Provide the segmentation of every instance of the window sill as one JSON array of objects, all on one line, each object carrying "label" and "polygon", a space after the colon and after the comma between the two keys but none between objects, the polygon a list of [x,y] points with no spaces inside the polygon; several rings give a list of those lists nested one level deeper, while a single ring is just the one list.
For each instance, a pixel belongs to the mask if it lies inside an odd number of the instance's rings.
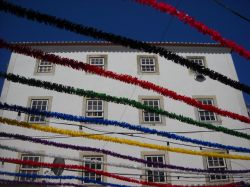
[{"label": "window sill", "polygon": [[217,121],[201,121],[200,119],[200,122],[209,123],[215,125],[222,125],[222,121],[221,120]]}]

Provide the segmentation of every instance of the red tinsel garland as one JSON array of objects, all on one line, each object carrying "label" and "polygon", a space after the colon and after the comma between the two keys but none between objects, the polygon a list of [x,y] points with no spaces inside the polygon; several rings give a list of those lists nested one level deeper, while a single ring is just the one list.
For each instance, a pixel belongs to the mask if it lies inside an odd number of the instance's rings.
[{"label": "red tinsel garland", "polygon": [[162,87],[150,82],[142,80],[132,76],[124,74],[119,74],[111,71],[105,70],[96,66],[84,63],[71,59],[65,58],[52,54],[48,54],[43,51],[35,49],[31,49],[30,47],[13,44],[10,44],[5,41],[0,39],[0,48],[6,48],[12,51],[30,56],[39,59],[61,65],[70,67],[74,69],[81,70],[97,74],[101,76],[107,77],[124,82],[131,84],[137,85],[143,88],[148,89],[169,97],[176,100],[182,101],[188,104],[205,110],[214,112],[223,116],[225,116],[242,121],[243,122],[250,123],[250,118],[245,116],[228,111],[219,108],[211,105],[205,105],[198,101],[192,98],[185,96],[179,94],[166,88]]},{"label": "red tinsel garland", "polygon": [[221,43],[222,45],[230,48],[239,54],[247,59],[250,59],[250,51],[247,50],[233,41],[223,38],[219,32],[209,28],[209,27],[202,23],[198,21],[197,21],[186,13],[178,10],[173,6],[164,2],[157,2],[157,0],[134,0],[142,4],[148,5],[163,12],[164,12],[176,17],[183,22],[195,28],[202,33],[208,35],[210,35],[212,39]]},{"label": "red tinsel garland", "polygon": [[[6,158],[0,157],[0,161],[5,162],[13,163],[18,164],[34,166],[39,167],[54,168],[58,168],[77,169],[84,170],[109,177],[133,183],[141,184],[146,185],[161,187],[186,187],[182,185],[180,185],[162,184],[133,179],[117,175],[107,172],[99,170],[92,169],[87,167],[78,165],[58,164],[54,164],[43,162],[38,162],[27,160],[23,160],[10,158]],[[229,184],[222,185],[206,186],[202,186],[205,187],[239,187],[239,184],[237,183],[233,183]]]}]

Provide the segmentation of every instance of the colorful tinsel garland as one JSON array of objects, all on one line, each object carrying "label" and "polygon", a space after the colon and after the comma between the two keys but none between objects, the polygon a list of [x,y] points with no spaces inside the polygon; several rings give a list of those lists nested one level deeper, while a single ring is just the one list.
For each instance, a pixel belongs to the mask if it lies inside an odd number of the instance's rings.
[{"label": "colorful tinsel garland", "polygon": [[145,89],[152,90],[162,95],[167,96],[173,99],[177,100],[182,101],[187,104],[206,110],[225,116],[242,121],[243,122],[250,123],[250,118],[245,116],[228,111],[224,110],[212,105],[205,105],[193,98],[187,96],[181,95],[173,91],[150,82],[138,79],[139,78],[124,74],[120,74],[100,68],[96,66],[84,63],[71,59],[61,57],[57,55],[49,54],[43,51],[24,46],[13,44],[8,43],[0,39],[0,47],[9,49],[18,53],[24,54],[39,59],[61,65],[70,67],[74,69],[81,70],[97,74],[101,76],[107,77],[124,82],[129,84],[133,84],[141,87]]},{"label": "colorful tinsel garland", "polygon": [[202,33],[206,35],[208,35],[214,40],[221,43],[221,45],[231,48],[231,49],[239,54],[249,60],[250,58],[250,51],[247,50],[243,47],[233,41],[223,38],[219,32],[210,28],[204,24],[200,22],[195,20],[194,18],[190,16],[185,12],[178,10],[173,6],[165,2],[160,2],[156,0],[134,0],[137,2],[146,5],[150,6],[153,8],[171,15],[176,17],[181,21],[186,24],[187,24],[192,27],[195,28]]},{"label": "colorful tinsel garland", "polygon": [[213,173],[234,174],[243,174],[250,173],[250,170],[228,170],[216,171],[218,170],[213,171],[209,170],[194,168],[185,167],[167,164],[160,163],[150,162],[144,159],[138,158],[128,155],[126,155],[118,153],[108,150],[90,147],[75,145],[68,144],[55,142],[37,138],[32,137],[18,134],[13,134],[4,132],[0,132],[0,137],[12,138],[24,141],[32,142],[33,143],[37,143],[49,146],[52,146],[60,148],[69,149],[80,151],[88,151],[100,153],[104,154],[123,159],[129,160],[133,162],[136,162],[141,163],[147,165],[151,165],[158,168],[166,168],[184,171],[196,172],[201,173],[209,173],[213,172]]},{"label": "colorful tinsel garland", "polygon": [[186,142],[188,142],[204,146],[216,148],[228,150],[233,150],[239,152],[241,152],[250,153],[250,149],[241,147],[226,145],[195,139],[179,135],[165,131],[162,131],[141,126],[142,125],[135,125],[124,122],[117,121],[113,120],[102,119],[96,118],[91,118],[62,113],[49,111],[43,111],[35,109],[29,108],[24,107],[16,105],[10,105],[6,103],[1,103],[0,101],[0,107],[1,109],[14,111],[21,112],[31,115],[40,115],[44,116],[49,117],[71,121],[88,123],[93,124],[118,126],[119,127],[137,131],[142,132],[149,134],[156,134],[156,135],[164,137],[181,141]]},{"label": "colorful tinsel garland", "polygon": [[221,153],[205,151],[199,151],[186,149],[182,148],[178,148],[167,146],[159,145],[148,143],[122,138],[108,136],[102,135],[95,135],[87,133],[82,131],[78,131],[63,129],[37,124],[32,124],[25,122],[18,122],[20,121],[0,117],[0,122],[4,124],[8,124],[9,125],[22,127],[46,132],[61,134],[68,135],[74,137],[84,137],[90,139],[98,140],[116,143],[124,144],[128,145],[141,147],[153,149],[165,151],[175,152],[178,153],[194,155],[201,156],[205,156],[222,158],[226,158],[244,160],[250,160],[250,156],[241,155],[237,155]]},{"label": "colorful tinsel garland", "polygon": [[250,86],[244,84],[237,81],[233,80],[226,76],[202,66],[196,64],[180,56],[179,56],[172,52],[165,49],[165,48],[152,45],[147,43],[117,35],[105,32],[92,27],[85,26],[52,16],[18,6],[2,0],[0,2],[0,11],[2,11],[13,14],[17,16],[26,18],[27,19],[48,25],[73,32],[83,35],[90,36],[97,39],[103,39],[111,42],[115,44],[119,44],[123,46],[133,48],[131,49],[136,49],[151,53],[159,54],[161,56],[176,63],[186,67],[193,70],[193,71],[201,73],[208,76],[212,79],[219,81],[222,83],[243,91],[250,94]]},{"label": "colorful tinsel garland", "polygon": [[[124,181],[145,185],[147,185],[159,187],[187,187],[183,185],[181,185],[163,184],[152,182],[145,181],[141,180],[138,180],[122,176],[110,173],[105,171],[92,169],[81,165],[63,164],[55,164],[43,162],[37,162],[29,160],[23,160],[11,158],[6,158],[0,157],[0,161],[5,162],[13,163],[18,164],[23,164],[36,167],[56,168],[62,168],[71,169],[84,170],[109,177]],[[228,184],[220,185],[219,187],[231,187],[235,187],[239,185],[239,183],[230,183],[232,184]],[[205,186],[205,185],[202,187],[212,187],[212,186]],[[219,186],[218,185],[217,185],[213,187],[217,187]]]},{"label": "colorful tinsel garland", "polygon": [[209,129],[221,132],[245,139],[250,139],[250,135],[223,127],[224,126],[217,126],[207,123],[193,120],[192,118],[187,117],[173,113],[167,111],[160,108],[153,108],[135,100],[127,99],[129,98],[111,96],[104,93],[100,93],[92,91],[73,87],[55,83],[25,77],[9,73],[8,74],[6,73],[0,72],[0,77],[6,78],[8,80],[17,83],[19,83],[31,86],[52,90],[63,93],[73,94],[90,98],[97,98],[105,101],[112,102],[120,104],[128,105],[133,107],[151,112],[163,115],[172,119],[175,119],[182,122]]},{"label": "colorful tinsel garland", "polygon": [[[42,153],[39,151],[32,150],[23,148],[20,148],[13,146],[4,145],[0,144],[0,149],[2,149],[14,152],[31,154],[32,155],[37,155],[45,157],[58,158],[62,158],[66,160],[70,160],[80,162],[85,162],[97,164],[100,164],[114,167],[125,168],[140,170],[147,171],[145,170],[154,171],[160,172],[159,171],[163,172],[167,172],[183,174],[203,175],[204,175],[219,174],[217,173],[213,173],[213,171],[205,173],[187,171],[183,171],[163,168],[149,167],[142,166],[129,164],[125,163],[121,163],[107,162],[96,160],[92,160],[76,157],[78,156],[63,155],[55,153],[51,153],[45,152],[47,153]],[[240,176],[246,175],[250,175],[247,173],[245,174],[241,174]],[[235,174],[230,173],[226,175],[234,175],[235,177]]]},{"label": "colorful tinsel garland", "polygon": [[[11,186],[17,186],[22,185],[22,186],[26,185],[39,186],[45,187],[43,186],[63,186],[70,187],[68,186],[79,187],[83,187],[83,185],[81,184],[68,183],[67,181],[67,183],[61,182],[48,182],[42,181],[44,182],[32,181],[26,181],[14,180],[10,180],[0,179],[0,184]],[[102,183],[105,187],[105,182],[104,184]],[[94,184],[98,184],[100,183],[96,183]],[[93,180],[92,182],[94,182]],[[121,186],[120,184],[119,186]]]},{"label": "colorful tinsel garland", "polygon": [[[91,179],[89,178],[76,176],[66,175],[61,176],[45,175],[35,174],[21,173],[17,173],[4,171],[0,171],[0,175],[5,175],[17,177],[22,177],[36,179],[56,179],[71,180],[75,179],[78,180],[86,182],[84,183],[89,183],[96,184],[104,186],[121,187],[129,187],[131,186],[123,185],[122,185],[110,183],[100,181]],[[58,184],[58,183],[43,181],[42,184],[45,185],[48,183],[51,185]],[[72,184],[74,186],[76,185],[72,183],[62,183],[66,186],[72,186],[68,184]],[[21,182],[16,184],[22,184],[23,181],[18,181]],[[3,179],[0,179],[0,183],[1,185],[1,180]],[[36,182],[33,184],[37,185]],[[11,184],[7,182],[6,184]],[[78,185],[81,187],[82,187],[82,185]],[[57,185],[60,186],[61,186],[61,184]],[[28,184],[30,184],[29,182]]]}]

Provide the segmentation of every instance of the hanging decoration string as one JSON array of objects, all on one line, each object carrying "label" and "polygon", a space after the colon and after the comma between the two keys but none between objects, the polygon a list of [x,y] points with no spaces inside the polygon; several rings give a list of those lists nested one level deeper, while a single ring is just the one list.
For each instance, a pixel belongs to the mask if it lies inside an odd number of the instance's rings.
[{"label": "hanging decoration string", "polygon": [[10,105],[6,103],[1,103],[0,101],[0,108],[5,110],[9,110],[18,112],[22,112],[31,115],[40,115],[44,116],[49,117],[71,121],[89,123],[93,124],[118,126],[119,127],[137,131],[142,132],[149,134],[156,134],[156,135],[164,137],[181,141],[185,142],[189,142],[192,143],[209,147],[217,148],[221,149],[232,150],[239,152],[241,152],[250,153],[250,149],[246,148],[227,145],[199,140],[179,135],[176,134],[149,128],[141,126],[142,125],[135,125],[124,122],[121,122],[113,120],[102,119],[94,118],[90,118],[81,116],[77,116],[69,114],[47,111],[43,111],[36,109],[28,108],[16,105]]},{"label": "hanging decoration string", "polygon": [[[36,179],[66,179],[70,180],[75,179],[82,181],[84,181],[87,183],[91,183],[98,184],[106,186],[125,187],[129,187],[129,186],[110,183],[99,181],[94,180],[82,177],[74,176],[70,175],[58,176],[44,175],[36,174],[16,173],[12,172],[0,171],[0,175],[7,175],[17,177],[22,177]],[[222,184],[224,185],[209,186],[209,187],[240,187],[239,186],[241,183],[236,182],[238,183]],[[0,184],[13,184],[13,183],[8,183],[9,180],[0,179]],[[181,187],[181,185],[170,185],[173,187]],[[63,184],[73,184],[71,183],[61,183]],[[48,182],[44,182],[46,183],[41,183],[44,185]],[[50,185],[55,183],[49,182],[50,184]],[[169,185],[166,185],[166,187],[169,187]],[[192,186],[197,186],[195,185],[189,185]],[[22,182],[20,181],[15,181],[17,182]],[[207,185],[203,187],[208,187]],[[80,186],[82,187],[82,185],[78,185]],[[12,180],[9,181],[12,182]],[[29,182],[28,184],[30,184]],[[59,186],[61,186],[60,184]],[[69,185],[65,185],[67,186]],[[184,187],[183,185],[182,187]],[[3,183],[2,182],[3,180]],[[91,182],[92,181],[94,182]]]},{"label": "hanging decoration string", "polygon": [[[0,157],[0,161],[5,162],[7,162],[17,164],[27,165],[35,167],[57,168],[58,168],[83,170],[97,174],[113,178],[124,181],[134,183],[146,185],[156,186],[158,187],[162,187],[165,185],[152,182],[143,181],[125,177],[110,173],[105,171],[92,169],[88,167],[82,165],[64,164],[55,164],[43,162],[39,162],[28,160],[23,160],[11,158],[8,158]],[[169,185],[169,187],[172,187],[172,185]]]},{"label": "hanging decoration string", "polygon": [[22,17],[34,21],[66,30],[83,35],[89,36],[98,39],[103,39],[111,42],[117,44],[134,49],[145,51],[145,52],[158,54],[163,57],[176,63],[186,67],[202,74],[209,76],[211,79],[220,81],[222,83],[230,86],[236,89],[238,89],[250,94],[250,86],[241,83],[212,70],[194,63],[170,51],[169,51],[162,47],[155,46],[151,44],[128,38],[122,36],[116,35],[102,31],[92,27],[85,26],[52,16],[18,6],[2,0],[0,0],[0,11],[2,11],[13,14],[17,16]]},{"label": "hanging decoration string", "polygon": [[[82,166],[78,165],[60,164],[54,164],[43,162],[37,162],[29,160],[23,160],[11,158],[6,158],[0,157],[0,161],[5,162],[13,163],[18,164],[23,164],[35,167],[57,168],[63,168],[72,169],[85,170],[91,172],[93,172],[97,174],[102,175],[120,180],[138,184],[154,186],[159,187],[186,187],[182,185],[163,184],[152,182],[145,181],[139,180],[134,179],[121,176],[104,171],[92,169],[81,165]],[[220,185],[219,187],[232,186],[236,186],[239,184],[237,183],[230,183],[232,184],[228,184]],[[211,187],[210,185],[208,186],[204,185],[204,187]],[[217,185],[214,187],[218,187],[219,186]]]},{"label": "hanging decoration string", "polygon": [[[66,179],[70,180],[75,179],[82,181],[84,181],[87,183],[92,183],[91,181],[95,181],[93,183],[108,186],[123,187],[130,187],[125,185],[120,185],[116,184],[108,183],[100,181],[93,180],[86,178],[75,176],[68,175],[60,176],[41,175],[39,174],[29,174],[19,173],[0,171],[0,172],[1,175],[6,175],[18,177],[22,177],[35,179],[39,178],[46,179]],[[238,186],[242,183],[232,183],[230,184],[217,185],[215,186],[214,187],[240,187]],[[4,184],[10,184],[12,183],[8,183],[9,180],[0,179],[0,183],[1,185],[2,181],[6,183]],[[170,185],[173,187],[182,187],[179,185]],[[203,186],[206,187],[213,187],[213,186]],[[164,186],[167,187],[171,187],[168,185]],[[15,182],[20,182],[21,181],[17,181]],[[190,187],[193,185],[189,185]],[[45,185],[44,182],[43,184]],[[186,186],[181,186],[184,187]],[[16,183],[18,184],[20,183]],[[30,184],[29,182],[28,184]],[[54,184],[53,182],[52,184]],[[64,184],[63,182],[62,184]],[[66,182],[65,184],[67,184]],[[82,187],[82,185],[80,186]],[[195,186],[197,186],[196,184]]]},{"label": "hanging decoration string", "polygon": [[250,18],[248,18],[245,16],[234,10],[228,6],[222,3],[222,1],[217,0],[213,0],[214,2],[220,6],[221,6],[233,14],[248,22],[250,22]]},{"label": "hanging decoration string", "polygon": [[15,126],[23,127],[40,131],[54,133],[72,136],[73,137],[84,137],[90,139],[98,140],[116,143],[124,144],[141,147],[159,150],[186,154],[204,156],[223,158],[237,159],[242,160],[250,160],[250,156],[241,155],[237,155],[221,153],[205,151],[200,151],[192,150],[181,148],[177,148],[173,147],[154,144],[142,142],[139,141],[122,138],[108,136],[100,135],[94,135],[81,131],[82,132],[71,130],[62,129],[49,126],[46,126],[38,124],[30,124],[26,122],[21,122],[14,120],[1,117],[0,116],[0,121],[1,123],[10,125]]},{"label": "hanging decoration string", "polygon": [[[78,180],[86,182],[84,183],[89,183],[102,185],[104,186],[121,187],[130,187],[126,185],[121,185],[110,183],[99,181],[84,177],[74,176],[68,175],[60,176],[46,175],[23,173],[19,173],[3,171],[0,171],[0,175],[5,175],[17,177],[22,177],[36,179],[58,179],[71,180],[75,179]],[[67,185],[66,184],[70,184],[71,183],[65,183],[65,184],[65,186],[69,186]],[[61,186],[61,184],[60,182],[58,186]],[[45,185],[43,180],[42,184]],[[50,183],[53,185],[55,184],[53,183],[49,182]],[[75,184],[72,183],[74,187]],[[82,185],[78,185],[81,187],[82,187]],[[1,178],[0,181],[2,180]]]},{"label": "hanging decoration string", "polygon": [[29,160],[23,160],[11,158],[8,158],[0,157],[0,161],[5,162],[13,163],[18,164],[23,164],[35,167],[57,168],[75,169],[80,170],[85,170],[89,172],[92,172],[96,174],[105,176],[128,182],[133,183],[145,185],[147,185],[159,187],[183,187],[185,186],[179,185],[163,184],[152,182],[145,181],[141,180],[138,180],[122,176],[110,173],[105,171],[92,169],[82,165],[63,164],[58,164],[42,162],[37,162]]},{"label": "hanging decoration string", "polygon": [[173,113],[164,110],[159,108],[153,108],[135,100],[127,99],[129,98],[111,96],[104,93],[100,93],[92,91],[73,87],[55,83],[53,83],[46,81],[39,80],[31,78],[28,78],[21,76],[9,73],[8,74],[6,73],[0,72],[0,77],[6,78],[8,80],[17,83],[19,83],[31,86],[52,90],[63,93],[73,94],[90,98],[97,98],[105,101],[112,102],[120,104],[128,105],[136,108],[163,115],[172,119],[175,119],[182,122],[209,129],[221,132],[232,135],[238,137],[250,140],[250,135],[240,132],[226,128],[222,126],[215,126],[211,124],[203,122],[193,120],[192,118],[187,117]]},{"label": "hanging decoration string", "polygon": [[242,121],[243,122],[250,123],[250,118],[245,116],[228,111],[219,108],[212,105],[205,105],[193,98],[181,95],[173,91],[150,82],[142,80],[132,76],[124,74],[118,74],[114,72],[102,69],[96,66],[84,63],[71,59],[64,58],[53,54],[48,54],[43,51],[35,49],[31,49],[30,47],[20,46],[21,45],[10,44],[0,39],[0,47],[9,49],[15,52],[27,55],[42,60],[51,62],[57,64],[70,67],[74,69],[81,70],[97,74],[101,76],[107,77],[124,82],[130,84],[136,85],[146,89],[152,90],[162,95],[167,96],[173,99],[185,102],[187,104],[206,110],[225,116]]},{"label": "hanging decoration string", "polygon": [[70,149],[80,151],[88,151],[100,153],[104,154],[123,159],[129,160],[135,162],[141,163],[147,165],[151,165],[154,167],[163,168],[167,168],[177,170],[201,173],[211,173],[236,174],[243,174],[250,173],[250,170],[230,170],[216,171],[218,170],[213,171],[209,170],[194,168],[185,167],[167,164],[160,163],[150,162],[144,159],[133,157],[129,155],[120,154],[118,153],[103,149],[101,149],[90,147],[74,145],[61,143],[45,140],[40,139],[23,135],[17,134],[13,134],[4,132],[0,132],[0,137],[4,137],[17,139],[19,140],[26,141],[34,143],[37,143],[49,146],[53,146],[59,148]]},{"label": "hanging decoration string", "polygon": [[200,22],[195,20],[194,18],[190,16],[185,12],[177,10],[175,7],[165,2],[160,2],[156,0],[134,0],[137,2],[142,4],[147,5],[162,12],[164,12],[172,16],[174,16],[184,23],[187,24],[192,27],[197,29],[200,32],[206,35],[208,35],[214,40],[221,43],[221,45],[231,48],[231,49],[239,54],[249,60],[250,58],[250,51],[249,51],[243,47],[231,40],[229,40],[225,38],[223,38],[219,32],[210,28],[204,24]]},{"label": "hanging decoration string", "polygon": [[[217,173],[212,173],[212,171],[209,173],[204,173],[196,172],[196,173],[188,171],[183,171],[168,169],[161,168],[147,167],[135,165],[119,163],[107,162],[96,160],[91,160],[77,157],[73,156],[63,155],[59,154],[47,153],[42,153],[38,151],[31,150],[20,148],[18,148],[13,146],[1,145],[0,143],[0,149],[2,149],[14,152],[20,152],[35,155],[46,157],[48,157],[57,158],[57,157],[75,161],[80,162],[87,162],[92,163],[105,165],[115,167],[122,168],[126,168],[140,170],[146,170],[155,171],[160,172],[158,171],[164,172],[168,172],[184,174],[191,174],[200,175],[219,174]],[[230,175],[236,175],[234,174],[227,174]],[[243,175],[245,174],[241,174],[241,176]]]},{"label": "hanging decoration string", "polygon": [[[83,185],[79,184],[69,183],[53,182],[48,182],[42,181],[44,182],[30,181],[26,181],[14,180],[10,180],[0,179],[0,184],[6,185],[9,186],[14,186],[25,185],[38,186],[42,185],[40,186],[64,186],[69,187],[67,186],[79,187],[83,187]],[[113,186],[120,187],[126,187],[123,185],[115,185],[115,184],[110,185],[112,183],[108,183],[111,187],[113,185]],[[103,183],[102,185],[107,186],[104,182],[98,181],[97,181],[98,183],[94,183],[99,185],[99,182]],[[23,174],[26,175],[32,175],[30,174]],[[90,180],[92,181],[94,182],[94,180]],[[59,176],[62,177],[64,176]]]}]

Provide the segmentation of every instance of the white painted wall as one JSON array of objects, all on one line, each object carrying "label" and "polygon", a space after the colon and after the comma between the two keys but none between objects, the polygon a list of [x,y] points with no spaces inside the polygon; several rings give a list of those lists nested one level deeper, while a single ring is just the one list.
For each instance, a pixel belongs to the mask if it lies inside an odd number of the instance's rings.
[{"label": "white painted wall", "polygon": [[[147,54],[113,46],[86,46],[75,50],[76,47],[57,47],[57,48],[64,52],[55,52],[55,54],[65,57],[85,62],[88,55],[101,54],[108,54],[108,70],[120,73],[132,75],[144,80],[146,80],[170,89],[184,95],[191,97],[195,95],[215,95],[219,107],[227,110],[247,116],[247,112],[241,92],[213,80],[207,78],[205,82],[200,83],[194,80],[194,77],[189,70],[183,67],[158,56],[160,75],[137,75],[137,55]],[[144,95],[152,96],[160,94],[114,80],[56,65],[55,76],[34,75],[35,59],[30,57],[13,53],[11,57],[8,72],[34,78],[53,82],[112,95],[126,97],[131,99],[138,100],[138,95]],[[56,111],[76,115],[82,115],[83,101],[81,97],[18,84],[5,81],[0,101],[23,106],[27,106],[28,96],[52,96],[52,111]],[[231,56],[227,49],[216,47],[201,47],[197,48],[180,46],[181,47],[167,47],[184,57],[191,56],[204,56],[209,68],[221,73],[233,79],[238,80]],[[141,151],[154,151],[152,150],[106,142],[90,140],[83,138],[70,138],[55,138],[53,141],[79,145],[89,146],[107,149],[124,154],[141,157]],[[250,147],[250,142],[239,138],[219,133],[214,133],[203,132],[201,133],[194,133],[180,134],[188,137],[235,146]],[[108,119],[114,120],[125,121],[134,124],[139,124],[139,115],[138,110],[129,106],[108,103]],[[203,164],[202,157],[198,156],[185,155],[169,152],[169,158],[170,164],[188,167],[203,168]],[[80,152],[72,151],[14,140],[2,140],[1,143],[8,145],[14,145],[20,147],[27,147],[34,150],[44,150],[45,152],[52,153],[56,152],[61,154],[78,156]],[[193,118],[195,120],[195,108],[178,101],[173,100],[164,96],[164,106],[165,110]],[[179,132],[207,130],[166,118],[166,125],[162,126],[156,126],[144,125],[160,130],[171,132]],[[49,136],[54,134],[40,132],[6,125],[0,125],[0,130],[5,132],[23,134],[31,136]],[[228,128],[247,128],[249,125],[225,117],[221,117],[222,125]],[[206,179],[188,179],[172,177],[172,184],[204,184]],[[116,132],[131,132],[120,127],[91,125],[86,126],[101,130]],[[243,169],[250,168],[250,161],[231,160],[232,169]],[[120,168],[108,167],[107,171],[113,173],[127,173],[142,174],[143,171]],[[0,170],[15,171],[16,167],[14,164],[0,163]],[[0,156],[16,158],[18,154],[11,152],[1,150]],[[120,135],[121,137],[164,145],[167,144],[156,141],[137,138],[133,138]],[[9,118],[16,119],[18,113],[3,111],[2,115]],[[109,162],[126,163],[128,161],[107,156]],[[145,135],[143,136],[172,142],[181,143],[176,141],[152,135]],[[181,147],[200,151],[200,147],[190,147],[178,145],[170,143],[170,146]],[[50,124],[52,126],[79,130],[75,127],[65,126]],[[122,184],[134,185],[115,180],[109,178],[107,181]],[[45,158],[45,162],[52,162],[52,158]],[[65,171],[64,174],[73,174],[75,173]],[[52,119],[50,121],[59,122],[60,120]],[[54,46],[45,48],[49,51]],[[83,129],[87,132],[95,133],[92,131]],[[22,114],[22,120],[24,120],[24,114]],[[250,133],[248,129],[244,133]],[[68,164],[72,162],[67,161]]]}]

